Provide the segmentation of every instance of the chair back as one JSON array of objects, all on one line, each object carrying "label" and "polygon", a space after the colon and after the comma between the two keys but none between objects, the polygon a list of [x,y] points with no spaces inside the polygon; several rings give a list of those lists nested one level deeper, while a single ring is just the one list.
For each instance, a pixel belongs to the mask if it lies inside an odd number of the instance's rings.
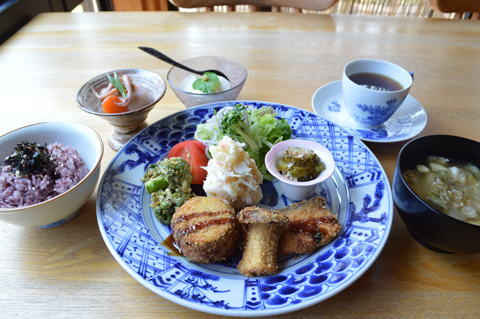
[{"label": "chair back", "polygon": [[471,19],[478,19],[480,10],[480,0],[387,0],[277,0],[167,0],[172,4],[184,11],[213,11],[220,12],[233,11],[242,12],[265,11],[293,13],[345,14],[360,15],[391,16],[418,17],[423,18],[443,18],[452,19],[456,18]]},{"label": "chair back", "polygon": [[224,6],[249,5],[260,6],[283,7],[289,7],[298,9],[302,9],[318,11],[323,11],[328,9],[338,2],[338,0],[168,0],[177,7],[188,8],[208,7],[219,6]]},{"label": "chair back", "polygon": [[453,1],[449,0],[430,0],[430,4],[432,8],[438,11],[446,13],[455,13],[455,18],[480,19],[480,0],[457,0]]}]

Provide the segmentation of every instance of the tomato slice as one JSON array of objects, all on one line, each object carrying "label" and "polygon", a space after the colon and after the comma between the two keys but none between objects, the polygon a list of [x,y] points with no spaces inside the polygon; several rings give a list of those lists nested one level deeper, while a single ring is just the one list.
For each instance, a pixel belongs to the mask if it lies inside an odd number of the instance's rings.
[{"label": "tomato slice", "polygon": [[196,140],[188,140],[177,144],[169,151],[167,158],[177,157],[181,157],[185,159],[191,165],[193,179],[192,184],[203,184],[204,180],[205,180],[207,175],[207,171],[200,166],[207,166],[208,162],[208,158],[205,154],[205,148],[207,147],[200,142]]}]

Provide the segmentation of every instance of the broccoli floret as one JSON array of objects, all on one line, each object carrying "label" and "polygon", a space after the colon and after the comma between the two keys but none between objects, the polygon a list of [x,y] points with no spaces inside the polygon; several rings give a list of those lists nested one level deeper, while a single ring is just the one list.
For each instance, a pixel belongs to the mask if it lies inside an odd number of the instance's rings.
[{"label": "broccoli floret", "polygon": [[[148,192],[151,193],[160,189],[164,189],[167,187],[173,191],[177,191],[190,192],[190,186],[193,180],[190,166],[185,159],[178,157],[173,157],[173,158],[161,160],[155,164],[150,164],[144,174],[142,180],[144,182]],[[153,187],[155,184],[163,186],[161,187]],[[162,182],[160,183],[154,183],[156,182]]]},{"label": "broccoli floret", "polygon": [[170,225],[172,217],[175,212],[176,207],[180,207],[189,199],[196,196],[195,194],[191,193],[181,192],[177,192],[173,193],[168,189],[164,190],[155,192],[152,196],[150,205],[152,208],[155,216],[159,222],[163,224]]},{"label": "broccoli floret", "polygon": [[196,195],[191,194],[191,183],[193,179],[191,172],[190,166],[186,160],[182,158],[175,157],[157,162],[159,163],[149,165],[143,176],[142,181],[144,181],[147,192],[152,193],[150,206],[154,212],[155,217],[163,224],[170,225],[172,217],[176,208],[181,206],[189,199]]}]

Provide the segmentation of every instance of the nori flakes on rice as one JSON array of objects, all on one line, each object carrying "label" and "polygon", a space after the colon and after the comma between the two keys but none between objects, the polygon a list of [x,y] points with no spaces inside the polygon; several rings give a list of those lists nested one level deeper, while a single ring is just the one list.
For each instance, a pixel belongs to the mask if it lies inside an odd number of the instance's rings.
[{"label": "nori flakes on rice", "polygon": [[[16,151],[1,164],[0,181],[0,208],[13,208],[33,205],[55,197],[73,187],[88,174],[89,170],[77,150],[71,147],[56,143],[46,145],[46,150],[48,154],[41,148],[45,147],[36,143],[22,142],[26,145],[18,144]],[[29,147],[34,150],[22,155],[22,158],[26,154],[29,160],[23,161],[18,160],[21,156],[18,156],[20,146],[26,146],[25,150],[30,150]],[[25,170],[25,167],[32,163],[43,168],[37,169],[31,167]],[[29,171],[35,173],[25,173]],[[21,171],[26,174],[20,174]]]}]

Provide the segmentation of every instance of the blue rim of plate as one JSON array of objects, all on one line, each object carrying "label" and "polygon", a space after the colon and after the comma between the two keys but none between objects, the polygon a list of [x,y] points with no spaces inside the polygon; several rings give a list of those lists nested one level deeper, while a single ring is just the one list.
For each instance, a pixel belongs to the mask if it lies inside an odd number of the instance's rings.
[{"label": "blue rim of plate", "polygon": [[[243,317],[277,315],[299,310],[311,306],[329,298],[345,289],[365,273],[380,254],[388,238],[393,220],[393,199],[388,179],[380,163],[365,144],[342,128],[327,120],[310,112],[282,104],[258,101],[225,101],[198,106],[175,113],[154,123],[132,138],[116,155],[108,165],[99,185],[96,207],[98,224],[105,243],[116,260],[130,275],[147,288],[168,300],[192,309],[212,314]],[[196,125],[211,117],[214,111],[236,103],[242,103],[259,107],[268,105],[273,107],[281,117],[286,118],[292,127],[293,137],[317,141],[330,150],[336,162],[336,171],[347,190],[346,202],[340,217],[342,231],[332,243],[309,255],[286,257],[288,267],[280,267],[278,275],[252,278],[243,276],[228,268],[229,264],[214,265],[210,267],[189,262],[185,258],[173,255],[165,243],[159,243],[159,233],[168,231],[168,227],[155,225],[143,188],[140,180],[147,165],[165,157],[172,146],[181,141],[193,138]],[[284,260],[279,260],[279,265],[284,264]],[[279,193],[279,198],[285,198]],[[275,184],[274,189],[279,192]]]},{"label": "blue rim of plate", "polygon": [[318,89],[312,97],[312,106],[314,113],[342,127],[348,132],[354,136],[365,142],[386,143],[398,142],[410,139],[419,134],[425,127],[427,123],[427,113],[419,101],[409,94],[402,105],[385,123],[378,126],[369,128],[360,126],[347,113],[342,93],[341,80],[328,83]]}]

